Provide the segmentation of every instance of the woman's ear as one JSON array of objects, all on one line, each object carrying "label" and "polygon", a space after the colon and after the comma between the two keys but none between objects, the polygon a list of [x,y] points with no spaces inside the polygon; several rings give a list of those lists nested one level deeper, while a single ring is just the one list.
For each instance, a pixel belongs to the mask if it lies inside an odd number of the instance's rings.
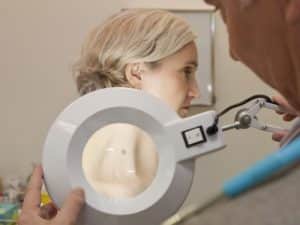
[{"label": "woman's ear", "polygon": [[125,74],[126,78],[130,85],[131,86],[134,88],[140,89],[142,85],[142,74],[144,71],[142,68],[142,67],[141,63],[129,63],[128,65],[127,63],[125,70]]},{"label": "woman's ear", "polygon": [[288,23],[289,24],[293,25],[294,24],[300,24],[300,0],[288,0],[287,2],[286,15],[286,19]]}]

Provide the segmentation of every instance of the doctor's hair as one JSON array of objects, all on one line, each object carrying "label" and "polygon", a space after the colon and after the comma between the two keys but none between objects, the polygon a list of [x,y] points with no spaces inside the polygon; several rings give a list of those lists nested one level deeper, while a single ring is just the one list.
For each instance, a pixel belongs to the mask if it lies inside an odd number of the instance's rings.
[{"label": "doctor's hair", "polygon": [[184,19],[167,11],[152,9],[132,9],[123,11],[109,18],[102,24],[94,29],[88,36],[82,48],[80,57],[73,67],[73,75],[76,81],[78,92],[82,95],[100,88],[113,87],[131,87],[125,76],[125,67],[130,63],[143,63],[151,69],[159,65],[160,60],[175,53],[194,40],[196,37],[189,25]]}]

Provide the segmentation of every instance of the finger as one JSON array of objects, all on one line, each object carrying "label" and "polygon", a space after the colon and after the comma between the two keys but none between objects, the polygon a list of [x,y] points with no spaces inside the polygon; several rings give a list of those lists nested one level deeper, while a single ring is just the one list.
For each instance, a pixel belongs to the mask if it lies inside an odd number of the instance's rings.
[{"label": "finger", "polygon": [[284,97],[278,94],[279,95],[272,96],[272,101],[275,102],[280,105],[287,105],[287,102]]},{"label": "finger", "polygon": [[280,95],[275,95],[277,96],[273,96],[272,99],[275,102],[281,107],[284,112],[293,115],[297,115],[299,114],[288,102],[284,97]]},{"label": "finger", "polygon": [[285,114],[283,117],[283,120],[286,121],[291,121],[297,117],[297,116],[289,114]]},{"label": "finger", "polygon": [[281,133],[273,133],[272,136],[272,140],[279,142],[285,137],[287,133],[283,132]]},{"label": "finger", "polygon": [[39,216],[40,215],[43,219],[49,220],[56,216],[57,213],[57,209],[53,203],[49,203],[41,207],[40,212]]},{"label": "finger", "polygon": [[279,115],[283,115],[284,113],[284,112],[276,110],[275,112]]},{"label": "finger", "polygon": [[278,104],[280,109],[281,108],[283,109],[281,110],[276,110],[276,113],[280,115],[285,114],[284,109],[286,107],[287,103],[282,96],[278,95],[274,96],[272,96],[272,101]]},{"label": "finger", "polygon": [[32,174],[27,188],[27,192],[24,199],[23,206],[22,210],[39,210],[40,202],[40,195],[43,182],[43,172],[41,166],[37,166],[34,170]]},{"label": "finger", "polygon": [[82,189],[78,188],[71,191],[71,192],[65,201],[63,206],[59,212],[58,215],[58,220],[66,222],[69,224],[75,224],[76,221],[82,207],[84,203],[84,192]]}]

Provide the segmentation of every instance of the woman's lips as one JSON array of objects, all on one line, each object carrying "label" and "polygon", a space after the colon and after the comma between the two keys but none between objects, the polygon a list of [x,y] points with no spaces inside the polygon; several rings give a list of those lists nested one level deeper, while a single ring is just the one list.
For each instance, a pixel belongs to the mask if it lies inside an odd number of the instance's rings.
[{"label": "woman's lips", "polygon": [[189,110],[190,106],[183,106],[182,109]]},{"label": "woman's lips", "polygon": [[181,110],[184,115],[185,115],[189,112],[189,108],[191,107],[187,106],[184,106],[180,108],[182,109]]}]

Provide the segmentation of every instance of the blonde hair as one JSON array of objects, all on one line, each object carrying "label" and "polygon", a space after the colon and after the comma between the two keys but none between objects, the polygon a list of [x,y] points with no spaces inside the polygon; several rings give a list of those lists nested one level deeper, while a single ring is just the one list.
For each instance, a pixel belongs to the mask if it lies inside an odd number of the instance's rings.
[{"label": "blonde hair", "polygon": [[154,66],[162,59],[173,54],[195,39],[195,35],[188,24],[184,19],[166,11],[150,9],[135,9],[123,11],[111,17],[103,24],[95,28],[88,37],[82,48],[80,59],[76,63],[73,68],[73,74],[76,80],[78,91],[82,95],[100,88],[120,86],[130,87],[126,79],[125,72],[126,65],[130,63],[145,63],[150,66]]}]

